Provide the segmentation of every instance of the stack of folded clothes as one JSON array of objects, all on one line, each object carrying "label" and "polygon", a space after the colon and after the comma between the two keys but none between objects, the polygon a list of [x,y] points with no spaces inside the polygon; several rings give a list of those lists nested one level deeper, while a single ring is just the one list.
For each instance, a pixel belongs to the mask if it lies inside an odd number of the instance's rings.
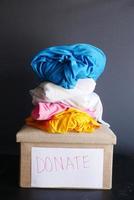
[{"label": "stack of folded clothes", "polygon": [[76,45],[71,45],[52,47],[45,49],[37,54],[32,61],[31,65],[33,69],[39,77],[41,81],[40,85],[30,91],[32,98],[32,102],[34,107],[31,113],[31,116],[26,119],[26,124],[43,130],[47,132],[54,133],[68,133],[66,132],[92,133],[97,128],[99,128],[101,123],[109,125],[102,120],[103,107],[100,99],[98,95],[94,92],[96,84],[96,81],[103,71],[106,63],[106,57],[104,53],[99,49],[91,45],[87,44],[74,44]]}]

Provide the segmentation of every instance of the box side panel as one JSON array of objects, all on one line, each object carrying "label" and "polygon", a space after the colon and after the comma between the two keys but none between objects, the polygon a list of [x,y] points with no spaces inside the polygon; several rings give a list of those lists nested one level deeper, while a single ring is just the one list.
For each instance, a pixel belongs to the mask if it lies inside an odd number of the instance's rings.
[{"label": "box side panel", "polygon": [[[103,148],[104,150],[104,161],[103,180],[103,189],[111,189],[112,185],[112,169],[113,151],[113,145],[108,145],[86,144],[72,144],[52,143],[21,143],[21,156],[20,179],[20,186],[23,187],[31,187],[31,148],[34,147],[42,147],[57,148],[61,148],[59,147],[66,148]],[[87,189],[86,187],[85,189]],[[89,187],[88,189],[90,189]]]},{"label": "box side panel", "polygon": [[113,145],[105,145],[104,148],[104,165],[103,178],[104,176],[103,183],[103,188],[106,189],[111,189],[112,187],[112,174],[113,158]]},{"label": "box side panel", "polygon": [[21,143],[21,150],[20,165],[20,186],[23,187],[30,187],[31,185],[31,145],[30,145],[27,143]]}]

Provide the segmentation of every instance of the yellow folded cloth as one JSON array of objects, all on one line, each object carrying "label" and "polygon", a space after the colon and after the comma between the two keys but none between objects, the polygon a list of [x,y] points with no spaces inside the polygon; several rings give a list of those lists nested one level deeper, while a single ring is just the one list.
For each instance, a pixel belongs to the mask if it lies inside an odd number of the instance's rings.
[{"label": "yellow folded cloth", "polygon": [[90,133],[94,132],[95,128],[101,127],[99,126],[101,125],[88,114],[77,109],[73,108],[70,108],[65,111],[59,113],[55,115],[49,120],[43,120],[41,121],[35,120],[31,117],[28,117],[26,120],[26,124],[45,131],[52,133],[58,133],[75,132],[81,132],[81,133],[85,132]]}]

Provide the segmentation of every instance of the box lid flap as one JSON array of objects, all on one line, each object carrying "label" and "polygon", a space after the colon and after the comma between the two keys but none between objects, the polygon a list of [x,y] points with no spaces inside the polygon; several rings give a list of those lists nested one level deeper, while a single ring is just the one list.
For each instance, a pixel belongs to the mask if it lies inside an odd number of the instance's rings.
[{"label": "box lid flap", "polygon": [[96,132],[90,133],[72,133],[74,132],[63,134],[58,134],[48,133],[43,131],[39,129],[34,128],[29,126],[25,126],[18,132],[16,138],[18,143],[19,142],[26,142],[30,143],[34,142],[47,143],[74,143],[97,144],[116,144],[116,137],[115,135],[110,128],[106,127],[108,126],[100,125],[102,126],[94,131]]}]

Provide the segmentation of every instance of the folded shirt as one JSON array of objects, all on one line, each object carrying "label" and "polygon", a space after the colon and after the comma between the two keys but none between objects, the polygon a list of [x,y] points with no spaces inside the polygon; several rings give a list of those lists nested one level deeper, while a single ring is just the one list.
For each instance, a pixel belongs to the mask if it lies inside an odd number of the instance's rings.
[{"label": "folded shirt", "polygon": [[33,119],[38,120],[47,120],[49,119],[54,115],[65,110],[71,106],[67,105],[66,105],[61,102],[52,103],[48,102],[39,102],[34,108],[32,111],[31,115]]},{"label": "folded shirt", "polygon": [[83,44],[82,43],[78,44],[61,46],[50,47],[43,50],[38,53],[33,59],[31,63],[32,68],[42,81],[49,81],[61,86],[65,88],[70,88],[68,89],[74,88],[76,84],[79,79],[92,78],[95,80],[99,79],[98,78],[102,73],[105,67],[106,61],[106,57],[102,50],[92,45],[88,44]]},{"label": "folded shirt", "polygon": [[[77,98],[79,97],[72,99],[67,99],[55,102],[47,102],[42,98],[40,96],[40,98],[34,95],[33,96],[33,102],[35,105],[35,106],[31,114],[32,118],[38,120],[45,120],[49,119],[54,115],[58,113],[67,109],[68,108],[73,107],[85,112],[92,116],[93,118],[101,123],[106,125],[108,126],[110,125],[102,120],[103,108],[100,98],[96,93],[91,93],[87,98],[87,104],[88,104],[87,108],[82,108],[83,106],[82,102],[84,102]],[[86,97],[82,96],[81,97],[82,100]]]},{"label": "folded shirt", "polygon": [[30,93],[32,97],[32,102],[35,106],[38,102],[61,102],[68,105],[79,108],[84,109],[90,108],[89,107],[89,99],[90,94],[94,91],[96,83],[95,82],[93,79],[85,79],[87,80],[82,79],[80,80],[79,80],[75,88],[73,89],[66,89],[59,86],[55,84],[48,82],[41,83],[39,86],[32,90],[30,90]]},{"label": "folded shirt", "polygon": [[[34,108],[31,113],[32,118],[36,120],[48,120],[54,115],[60,112],[64,111],[72,106],[68,105],[67,105],[61,102],[52,103],[48,102],[39,102]],[[95,114],[93,110],[92,112],[90,109],[88,109],[84,111],[86,112],[91,116],[95,118]]]},{"label": "folded shirt", "polygon": [[[57,85],[50,82],[44,82],[39,85],[39,86],[32,90],[30,90],[30,94],[44,100],[44,101],[49,102],[54,102],[66,99],[81,97],[82,95],[86,95],[92,93],[95,89],[96,83],[93,79],[89,78],[85,79],[79,79],[79,81],[77,83],[75,88],[73,89],[66,89],[62,87]],[[35,103],[36,105],[36,102]]]},{"label": "folded shirt", "polygon": [[74,108],[70,108],[65,111],[59,113],[55,115],[49,120],[43,120],[41,121],[35,120],[31,117],[27,118],[26,120],[26,124],[42,130],[45,131],[52,133],[59,133],[76,132],[83,133],[85,132],[90,133],[94,132],[95,129],[100,127],[100,124],[90,116],[86,113]]}]

